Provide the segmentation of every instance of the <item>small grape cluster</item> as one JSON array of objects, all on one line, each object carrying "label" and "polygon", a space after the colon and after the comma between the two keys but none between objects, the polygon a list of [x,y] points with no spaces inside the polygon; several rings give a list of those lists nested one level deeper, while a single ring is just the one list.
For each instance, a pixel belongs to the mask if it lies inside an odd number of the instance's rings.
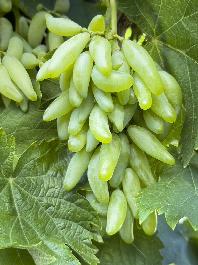
[{"label": "small grape cluster", "polygon": [[[180,87],[175,78],[158,66],[153,60],[149,54],[142,46],[140,41],[130,40],[108,32],[105,27],[105,18],[101,15],[95,16],[90,23],[87,30],[68,18],[57,18],[47,13],[46,18],[46,24],[49,31],[58,36],[71,37],[60,45],[55,51],[51,58],[42,65],[37,75],[37,80],[41,81],[48,78],[59,78],[61,93],[47,108],[43,117],[45,121],[57,120],[57,130],[60,139],[68,141],[68,149],[75,153],[69,163],[64,182],[64,188],[70,192],[78,183],[83,175],[87,171],[89,185],[86,196],[93,208],[101,215],[107,217],[106,231],[109,236],[119,232],[121,237],[126,243],[132,243],[134,238],[133,233],[133,227],[134,219],[138,219],[137,196],[143,187],[154,184],[155,180],[147,156],[148,155],[169,165],[173,165],[175,160],[159,139],[168,133],[172,123],[174,123],[180,111],[182,103],[182,95]],[[156,232],[157,216],[155,212],[149,215],[141,225],[146,234],[151,235]]]}]

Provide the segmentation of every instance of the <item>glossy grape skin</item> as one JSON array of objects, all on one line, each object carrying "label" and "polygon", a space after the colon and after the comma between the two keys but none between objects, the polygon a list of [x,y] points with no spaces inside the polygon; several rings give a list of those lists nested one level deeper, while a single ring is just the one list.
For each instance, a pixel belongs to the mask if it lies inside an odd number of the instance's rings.
[{"label": "glossy grape skin", "polygon": [[87,127],[88,126],[84,126],[80,132],[78,134],[74,135],[70,135],[68,141],[68,147],[69,151],[74,152],[78,152],[82,150],[86,144]]},{"label": "glossy grape skin", "polygon": [[72,106],[75,107],[79,107],[81,104],[83,100],[83,99],[79,94],[74,84],[73,80],[72,78],[70,82],[69,93],[69,100]]},{"label": "glossy grape skin", "polygon": [[133,222],[134,224],[134,219],[130,210],[128,206],[127,211],[127,212],[125,220],[119,232],[120,236],[125,243],[128,244],[132,244],[134,240],[134,236],[133,229],[134,225]]},{"label": "glossy grape skin", "polygon": [[154,212],[150,214],[141,225],[143,230],[144,231],[146,235],[151,236],[153,236],[155,233],[157,229],[157,214],[158,213]]},{"label": "glossy grape skin", "polygon": [[27,19],[23,16],[21,16],[18,21],[18,31],[21,36],[25,39],[27,40],[28,33],[29,29],[29,27]]},{"label": "glossy grape skin", "polygon": [[21,61],[23,65],[25,68],[26,69],[32,69],[36,67],[39,63],[39,61],[34,54],[30,53],[26,53],[28,52],[24,53],[23,54],[21,58]]},{"label": "glossy grape skin", "polygon": [[67,114],[58,118],[57,119],[57,130],[58,136],[60,140],[68,140],[69,137],[68,128],[70,118],[70,114]]},{"label": "glossy grape skin", "polygon": [[69,89],[71,80],[72,79],[73,69],[73,65],[72,65],[66,70],[68,71],[66,71],[60,75],[59,82],[60,87],[61,91],[63,91],[67,89]]},{"label": "glossy grape skin", "polygon": [[163,120],[151,111],[149,110],[143,112],[143,117],[147,127],[153,132],[156,134],[162,134],[164,131],[164,124]]},{"label": "glossy grape skin", "polygon": [[88,30],[95,33],[102,34],[105,32],[105,19],[103,15],[96,15],[96,17],[95,15],[91,21],[88,26]]},{"label": "glossy grape skin", "polygon": [[86,147],[86,151],[89,152],[90,152],[94,151],[97,146],[99,143],[98,139],[97,141],[96,139],[93,135],[90,129],[89,129],[87,133]]},{"label": "glossy grape skin", "polygon": [[49,32],[48,35],[48,43],[49,51],[52,51],[56,49],[64,42],[64,38],[61,36],[59,36],[51,32]]},{"label": "glossy grape skin", "polygon": [[106,112],[112,112],[114,108],[114,106],[112,98],[111,93],[106,93],[103,91],[99,89],[93,84],[92,86],[92,90],[94,95],[94,97],[96,101],[102,110]]},{"label": "glossy grape skin", "polygon": [[13,33],[13,29],[12,25],[9,20],[3,17],[0,17],[0,50],[5,51],[7,49],[9,41]]},{"label": "glossy grape skin", "polygon": [[14,37],[10,38],[8,46],[7,53],[5,54],[12,56],[13,56],[20,60],[22,56],[23,52],[23,44],[22,40],[18,37],[16,36],[12,36]]},{"label": "glossy grape skin", "polygon": [[114,108],[112,112],[107,114],[109,119],[113,124],[120,133],[124,128],[124,117],[125,113],[124,112],[124,108],[123,106],[118,103],[120,102],[115,101],[114,104]]},{"label": "glossy grape skin", "polygon": [[102,203],[98,202],[96,198],[92,192],[87,192],[86,194],[86,198],[89,202],[93,209],[100,215],[105,217],[107,215],[108,205],[107,203]]}]

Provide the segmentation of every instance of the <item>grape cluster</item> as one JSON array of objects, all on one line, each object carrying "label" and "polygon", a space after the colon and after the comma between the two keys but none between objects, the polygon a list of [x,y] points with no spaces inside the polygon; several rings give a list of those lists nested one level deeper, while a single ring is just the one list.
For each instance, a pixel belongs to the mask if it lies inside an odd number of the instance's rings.
[{"label": "grape cluster", "polygon": [[[89,185],[86,196],[92,206],[98,213],[107,218],[106,231],[109,236],[119,232],[121,237],[126,243],[133,243],[133,227],[134,219],[138,219],[137,196],[143,187],[154,184],[155,180],[147,156],[148,155],[169,165],[173,165],[176,161],[160,141],[170,130],[171,124],[175,122],[181,108],[182,100],[181,90],[175,78],[160,68],[142,46],[140,41],[125,39],[119,36],[109,34],[105,28],[105,18],[101,15],[95,16],[90,23],[87,30],[68,18],[58,18],[46,14],[46,24],[49,31],[58,36],[71,37],[60,45],[49,60],[44,63],[37,74],[37,80],[41,81],[48,78],[59,78],[61,93],[47,108],[43,117],[45,121],[57,120],[57,130],[60,139],[68,141],[68,149],[75,153],[69,163],[64,182],[64,188],[70,192],[78,183],[83,175],[87,171]],[[151,235],[156,232],[157,216],[155,212],[148,216],[141,225],[146,234]]]}]

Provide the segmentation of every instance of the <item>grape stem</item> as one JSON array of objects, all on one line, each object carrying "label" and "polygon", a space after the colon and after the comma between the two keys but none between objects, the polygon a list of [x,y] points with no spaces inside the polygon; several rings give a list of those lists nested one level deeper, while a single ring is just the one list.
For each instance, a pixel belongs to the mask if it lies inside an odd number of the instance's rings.
[{"label": "grape stem", "polygon": [[111,16],[111,30],[113,35],[116,34],[117,34],[117,9],[116,0],[110,0]]}]

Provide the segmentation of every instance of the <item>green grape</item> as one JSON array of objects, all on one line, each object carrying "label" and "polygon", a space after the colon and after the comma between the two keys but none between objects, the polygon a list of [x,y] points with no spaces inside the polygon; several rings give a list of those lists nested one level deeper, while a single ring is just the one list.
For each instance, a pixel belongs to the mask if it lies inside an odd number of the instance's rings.
[{"label": "green grape", "polygon": [[106,203],[102,203],[98,202],[96,198],[92,192],[87,192],[86,194],[86,198],[89,202],[92,207],[98,214],[102,216],[106,216],[107,214],[108,204]]},{"label": "green grape", "polygon": [[127,168],[129,161],[130,151],[130,147],[128,137],[123,133],[119,135],[121,143],[121,149],[119,158],[115,169],[113,173],[113,175],[109,182],[112,188],[118,188],[121,183],[125,173],[125,169]]},{"label": "green grape", "polygon": [[43,65],[42,63],[42,66],[37,73],[36,78],[37,81],[43,81],[45,79],[50,78],[50,74],[48,70],[49,68],[49,66],[51,62],[51,60],[46,61]]},{"label": "green grape", "polygon": [[60,13],[60,14],[64,14],[68,12],[70,8],[70,0],[56,0],[54,8],[54,11]]},{"label": "green grape", "polygon": [[73,66],[71,66],[66,70],[68,71],[66,71],[60,75],[59,83],[61,91],[63,91],[67,89],[69,89],[70,85],[71,77],[72,79],[73,70]]},{"label": "green grape", "polygon": [[3,17],[0,17],[0,50],[5,51],[8,47],[9,41],[13,33],[13,29],[12,25],[9,20]]},{"label": "green grape", "polygon": [[69,113],[65,115],[58,118],[57,119],[57,128],[58,136],[60,140],[68,140],[69,137],[68,128],[70,118],[70,114]]},{"label": "green grape", "polygon": [[[120,50],[116,49],[116,50],[112,52],[112,64],[113,70],[118,70],[122,65],[125,59],[123,54]],[[130,72],[130,69],[129,70]]]},{"label": "green grape", "polygon": [[17,88],[11,80],[7,70],[1,63],[0,66],[0,93],[7,98],[8,98],[17,102],[19,102],[18,103],[23,101],[23,97],[20,92],[19,92]]},{"label": "green grape", "polygon": [[120,92],[124,90],[129,89],[133,84],[133,79],[131,75],[127,73],[116,71],[113,70],[109,76],[107,76],[103,75],[94,65],[92,73],[92,79],[97,88],[98,88],[104,91],[105,92]]},{"label": "green grape", "polygon": [[153,236],[155,233],[157,229],[157,214],[158,213],[154,212],[150,214],[142,224],[141,223],[142,228],[146,235],[151,236]]},{"label": "green grape", "polygon": [[28,41],[30,45],[34,48],[40,44],[41,44],[42,40],[43,39],[46,28],[46,21],[45,17],[46,13],[45,11],[39,11],[41,12],[37,12],[33,17],[30,24],[28,32]]},{"label": "green grape", "polygon": [[49,31],[57,35],[62,36],[67,36],[67,37],[76,35],[82,31],[82,27],[78,24],[68,18],[64,17],[60,17],[56,18],[49,14],[46,14],[46,24]]},{"label": "green grape", "polygon": [[74,84],[73,80],[72,78],[70,82],[69,93],[69,100],[72,106],[75,107],[79,107],[83,100],[83,99],[79,94]]},{"label": "green grape", "polygon": [[125,220],[119,232],[120,236],[125,243],[128,244],[132,244],[132,243],[134,240],[134,232],[133,234],[134,221],[133,217],[129,208],[127,208],[127,212]]},{"label": "green grape", "polygon": [[108,112],[112,112],[114,108],[114,106],[112,98],[111,93],[106,93],[103,91],[99,89],[93,84],[92,85],[92,89],[94,97],[99,106],[103,111]]},{"label": "green grape", "polygon": [[163,85],[160,77],[153,60],[149,54],[144,48],[134,41],[128,40],[124,40],[123,43],[122,48],[125,56],[128,62],[128,63],[132,68],[138,74],[150,91],[154,94],[158,95],[162,93],[163,91]]},{"label": "green grape", "polygon": [[59,36],[51,32],[49,32],[48,35],[48,41],[49,51],[52,51],[56,49],[64,42],[64,38],[61,36]]},{"label": "green grape", "polygon": [[108,117],[111,122],[112,122],[116,129],[120,132],[124,129],[124,108],[123,106],[118,103],[120,102],[115,101],[114,104],[114,108],[112,112],[110,113],[108,113]]},{"label": "green grape", "polygon": [[87,133],[86,146],[86,151],[88,152],[92,152],[94,149],[95,151],[95,149],[99,143],[93,135],[90,129],[89,129]]},{"label": "green grape", "polygon": [[124,120],[123,127],[125,128],[129,123],[133,117],[137,109],[137,104],[132,104],[134,105],[126,105],[124,108]]},{"label": "green grape", "polygon": [[73,74],[73,81],[79,94],[83,97],[86,98],[87,96],[89,84],[90,82],[91,74],[93,66],[93,61],[89,52],[87,51],[82,53],[81,53],[74,65]]},{"label": "green grape", "polygon": [[92,156],[88,168],[88,172],[87,172],[89,184],[98,202],[106,204],[109,202],[109,198],[108,183],[100,180],[99,175],[98,162],[99,164],[99,149],[98,147]]},{"label": "green grape", "polygon": [[125,172],[125,173],[124,177],[122,181],[123,191],[125,195],[129,206],[131,210],[134,217],[134,218],[138,218],[138,213],[137,200],[136,198],[139,193],[141,190],[140,182],[138,177],[134,170],[130,168],[127,168]]},{"label": "green grape", "polygon": [[175,164],[175,160],[174,158],[166,149],[160,142],[151,132],[144,128],[139,126],[133,125],[132,125],[128,127],[128,133],[133,142],[142,150],[151,156],[165,163],[170,165],[174,165]]},{"label": "green grape", "polygon": [[76,60],[87,44],[90,39],[90,34],[86,32],[77,35],[64,42],[64,43],[60,45],[53,55],[51,59],[51,62],[49,66],[49,72],[51,73],[51,77],[57,77],[62,73],[66,71],[72,65],[73,65]]},{"label": "green grape", "polygon": [[152,111],[148,110],[143,112],[143,117],[147,127],[153,132],[156,134],[163,134],[164,130],[164,123],[162,119],[160,118],[155,114]]},{"label": "green grape", "polygon": [[29,52],[30,54],[33,50],[29,43],[22,37],[17,33],[15,32],[14,31],[13,36],[19,37],[17,38],[20,38],[23,43],[23,51],[25,52]]},{"label": "green grape", "polygon": [[117,97],[118,99],[120,104],[122,105],[126,105],[129,101],[131,93],[131,91],[132,90],[128,89],[117,93]]},{"label": "green grape", "polygon": [[108,40],[103,37],[99,36],[94,36],[96,37],[93,37],[89,45],[89,50],[92,57],[98,69],[102,74],[106,76],[110,75],[110,74],[112,70],[111,51],[111,45]]},{"label": "green grape", "polygon": [[99,170],[99,178],[103,181],[107,181],[111,179],[113,175],[115,169],[120,155],[121,149],[121,143],[120,139],[118,135],[114,134],[110,143],[106,144],[102,144],[100,148],[99,161],[99,166],[98,164]]},{"label": "green grape", "polygon": [[87,127],[88,126],[84,126],[80,132],[78,134],[74,135],[70,135],[68,141],[68,149],[72,152],[78,152],[83,149],[86,144]]},{"label": "green grape", "polygon": [[89,24],[88,28],[88,32],[89,31],[99,34],[104,34],[105,30],[105,19],[103,15],[96,15],[96,17],[95,15]]},{"label": "green grape", "polygon": [[21,61],[23,65],[25,68],[26,69],[34,69],[39,63],[39,61],[34,54],[30,53],[23,53],[22,58],[21,56]]},{"label": "green grape", "polygon": [[22,64],[17,58],[10,56],[6,55],[3,59],[3,64],[6,68],[10,76],[13,81],[24,94],[27,98],[33,101],[36,101],[37,99],[37,95],[34,90],[33,87],[31,80],[26,70]]},{"label": "green grape", "polygon": [[152,98],[150,90],[147,88],[145,84],[136,72],[134,75],[134,91],[139,103],[141,109],[146,110],[150,108],[152,104]]},{"label": "green grape", "polygon": [[10,38],[8,46],[7,52],[6,54],[10,56],[13,56],[20,60],[22,56],[23,52],[23,43],[21,39],[19,37],[15,36],[11,38]]},{"label": "green grape", "polygon": [[111,195],[107,213],[107,222],[106,231],[108,235],[113,235],[118,232],[121,228],[125,220],[127,212],[127,202],[125,196],[121,190],[117,189],[113,191]]},{"label": "green grape", "polygon": [[25,39],[27,39],[28,35],[29,27],[27,20],[24,16],[21,16],[18,21],[18,33]]},{"label": "green grape", "polygon": [[40,58],[44,57],[47,53],[47,46],[42,44],[40,45],[39,45],[32,50],[32,53],[39,58]]},{"label": "green grape", "polygon": [[133,89],[130,89],[130,95],[129,99],[128,104],[134,104],[138,102],[137,97],[136,97],[134,92]]},{"label": "green grape", "polygon": [[99,106],[95,105],[90,114],[89,119],[89,126],[92,133],[97,140],[103,143],[110,143],[112,139],[112,135],[110,131],[107,114],[102,110],[101,110]]},{"label": "green grape", "polygon": [[93,97],[91,93],[89,93],[87,98],[83,100],[82,104],[76,109],[74,109],[71,115],[70,121],[69,124],[68,131],[70,135],[75,135],[79,133],[82,128],[89,117],[89,116],[94,105],[94,101]]},{"label": "green grape", "polygon": [[176,112],[172,106],[169,102],[165,94],[163,92],[160,96],[152,95],[152,99],[153,103],[151,107],[151,109],[154,113],[160,117],[165,121],[170,123],[174,123],[176,120]]},{"label": "green grape", "polygon": [[29,103],[27,98],[25,96],[23,100],[23,101],[19,103],[19,106],[20,108],[24,113],[28,111],[28,106],[29,108],[28,103]]},{"label": "green grape", "polygon": [[177,113],[180,111],[182,103],[182,93],[181,88],[176,80],[173,76],[168,73],[164,71],[159,71],[160,76],[163,83],[164,88],[164,92],[169,101],[175,109]]},{"label": "green grape", "polygon": [[89,162],[91,157],[91,153],[87,153],[85,149],[84,149],[79,152],[74,154],[69,163],[65,177],[64,182],[64,187],[66,191],[71,191],[78,183],[83,175],[86,171],[88,167]]},{"label": "green grape", "polygon": [[134,170],[138,176],[145,186],[153,185],[151,184],[155,183],[155,181],[154,177],[151,171],[151,166],[150,168],[149,162],[144,152],[139,149],[138,147],[133,144],[131,145],[130,160],[130,165]]},{"label": "green grape", "polygon": [[69,91],[67,90],[65,91],[63,91],[48,107],[45,111],[43,116],[43,120],[46,121],[50,121],[62,116],[70,112],[73,108],[69,101]]},{"label": "green grape", "polygon": [[12,7],[12,1],[10,0],[0,0],[0,13],[7,13],[11,11]]}]

